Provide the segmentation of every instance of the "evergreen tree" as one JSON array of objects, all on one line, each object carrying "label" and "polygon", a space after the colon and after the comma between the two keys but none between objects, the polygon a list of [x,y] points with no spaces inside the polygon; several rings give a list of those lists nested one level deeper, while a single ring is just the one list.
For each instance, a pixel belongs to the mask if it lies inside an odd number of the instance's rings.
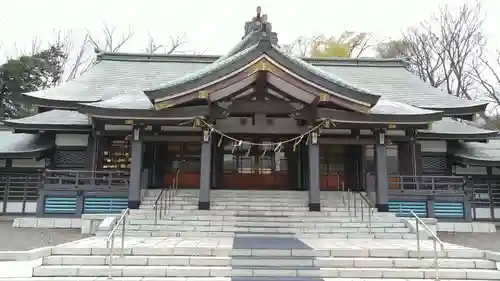
[{"label": "evergreen tree", "polygon": [[0,105],[3,111],[3,118],[11,118],[24,116],[30,112],[31,108],[23,104],[19,98],[23,93],[41,90],[57,85],[61,80],[67,56],[63,44],[55,44],[46,49],[31,55],[22,56],[18,58],[9,60],[0,67]]}]

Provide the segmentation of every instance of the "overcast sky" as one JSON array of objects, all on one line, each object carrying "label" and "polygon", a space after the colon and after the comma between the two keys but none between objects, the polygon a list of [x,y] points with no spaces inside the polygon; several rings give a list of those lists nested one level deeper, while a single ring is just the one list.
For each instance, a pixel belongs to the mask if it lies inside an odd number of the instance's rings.
[{"label": "overcast sky", "polygon": [[[75,42],[81,41],[86,30],[98,35],[104,22],[111,26],[117,27],[118,33],[127,30],[129,26],[135,30],[135,36],[123,50],[137,53],[145,48],[148,31],[160,42],[168,43],[168,37],[186,33],[189,43],[183,49],[195,49],[210,54],[222,54],[232,47],[243,36],[243,23],[254,16],[256,6],[260,5],[278,34],[280,43],[288,43],[300,35],[312,35],[317,34],[338,35],[345,30],[371,32],[378,38],[397,38],[404,28],[414,25],[427,18],[441,5],[449,4],[457,8],[464,0],[311,0],[304,1],[294,0],[184,0],[180,1],[168,0],[143,0],[137,1],[123,0],[27,0],[20,1],[0,0],[2,11],[0,18],[0,39],[3,43],[3,56],[13,56],[15,50],[29,50],[31,40],[36,37],[46,41],[52,39],[56,30],[72,30]],[[483,6],[488,13],[484,28],[491,43],[500,41],[498,29],[500,25],[500,0],[483,0]]]}]

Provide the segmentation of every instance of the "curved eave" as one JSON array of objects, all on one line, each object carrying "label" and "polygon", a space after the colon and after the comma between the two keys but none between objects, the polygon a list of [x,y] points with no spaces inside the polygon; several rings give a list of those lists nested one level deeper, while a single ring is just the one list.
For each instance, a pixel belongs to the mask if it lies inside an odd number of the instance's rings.
[{"label": "curved eave", "polygon": [[17,132],[27,132],[52,131],[56,131],[79,132],[85,132],[92,131],[92,125],[88,125],[74,124],[73,125],[67,124],[31,124],[12,122],[4,121],[6,126],[13,129]]},{"label": "curved eave", "polygon": [[7,159],[26,159],[39,158],[44,156],[48,153],[47,152],[55,148],[55,145],[48,145],[34,150],[24,151],[0,151],[0,158]]},{"label": "curved eave", "polygon": [[371,107],[377,102],[380,96],[355,87],[339,80],[335,81],[331,74],[325,72],[298,59],[293,59],[275,48],[271,44],[269,40],[260,40],[258,44],[250,47],[232,56],[211,65],[194,74],[190,77],[181,78],[159,88],[144,91],[152,102],[159,102],[163,100],[180,96],[196,91],[229,77],[251,66],[251,64],[260,58],[266,56],[277,63],[284,69],[328,91],[341,94],[346,99]]},{"label": "curved eave", "polygon": [[75,111],[54,109],[54,110],[47,111],[23,118],[6,120],[3,121],[5,125],[18,131],[69,131],[73,132],[82,131],[92,131],[92,126],[89,122],[88,116],[82,114]]},{"label": "curved eave", "polygon": [[489,103],[483,103],[475,105],[464,107],[441,108],[427,108],[423,107],[423,108],[431,110],[435,110],[444,112],[445,117],[464,116],[472,115],[483,112],[485,111],[488,104]]},{"label": "curved eave", "polygon": [[17,134],[10,131],[1,130],[0,133],[0,158],[38,158],[44,156],[47,152],[55,147],[54,137],[48,135],[30,134]]},{"label": "curved eave", "polygon": [[90,106],[82,106],[79,110],[80,113],[87,114],[94,118],[105,119],[135,120],[190,120],[199,117],[209,116],[209,106],[194,106],[174,108],[170,108],[159,111],[151,109],[125,109],[105,108]]},{"label": "curved eave", "polygon": [[493,159],[489,160],[483,159],[478,159],[465,156],[457,155],[453,155],[453,158],[455,162],[466,165],[477,166],[485,166],[496,167],[500,166],[500,159]]},{"label": "curved eave", "polygon": [[35,96],[29,95],[29,93],[25,93],[27,94],[23,94],[16,98],[16,102],[17,101],[37,106],[41,106],[49,108],[68,109],[77,109],[80,105],[82,103],[94,102],[98,102],[101,100],[91,101],[76,101],[70,100],[72,101],[65,100],[47,99]]},{"label": "curved eave", "polygon": [[459,140],[484,141],[498,136],[497,132],[478,134],[455,134],[437,133],[423,132],[419,132],[416,136],[420,139],[438,139]]},{"label": "curved eave", "polygon": [[360,114],[360,113],[337,110],[322,108],[318,108],[318,117],[322,119],[329,119],[334,122],[343,123],[356,123],[375,124],[394,125],[398,124],[403,125],[429,124],[431,122],[440,120],[443,116],[443,112],[434,112],[427,114],[410,115],[398,114]]},{"label": "curved eave", "polygon": [[478,141],[482,141],[494,138],[498,136],[498,131],[488,130],[483,129],[472,126],[462,122],[457,121],[451,118],[444,118],[444,119],[434,122],[430,128],[426,130],[419,130],[417,133],[417,137],[421,139],[442,139],[459,140]]}]

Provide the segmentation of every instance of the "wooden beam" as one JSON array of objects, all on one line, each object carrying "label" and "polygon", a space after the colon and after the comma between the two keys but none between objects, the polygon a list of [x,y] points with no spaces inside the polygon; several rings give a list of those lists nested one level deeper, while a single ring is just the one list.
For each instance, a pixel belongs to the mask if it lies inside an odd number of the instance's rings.
[{"label": "wooden beam", "polygon": [[265,71],[259,71],[257,72],[258,76],[256,80],[256,85],[255,90],[256,88],[255,95],[256,99],[262,101],[264,100],[264,96],[268,93],[266,92],[267,80],[267,75]]},{"label": "wooden beam", "polygon": [[198,99],[204,99],[209,100],[209,96],[213,93],[220,91],[226,88],[243,81],[247,81],[252,79],[256,79],[257,74],[253,74],[249,75],[244,71],[237,73],[230,77],[212,85],[194,90],[189,90],[183,93],[179,93],[167,98],[166,100],[155,102],[155,109],[160,110],[178,105],[192,101]]},{"label": "wooden beam", "polygon": [[245,91],[251,87],[258,77],[258,73],[256,73],[244,78],[228,86],[217,90],[213,92],[207,91],[210,92],[209,97],[210,102],[214,102],[227,98],[231,98],[229,97],[235,96],[235,93],[240,93]]},{"label": "wooden beam", "polygon": [[229,112],[244,113],[262,113],[267,114],[271,113],[276,114],[287,114],[295,110],[290,104],[283,101],[278,101],[266,100],[268,101],[260,100],[252,101],[238,100],[234,100],[228,108]]},{"label": "wooden beam", "polygon": [[312,103],[316,98],[317,96],[314,95],[299,88],[294,85],[289,83],[278,77],[270,73],[268,73],[267,78],[269,83],[271,84],[282,92],[294,97],[296,99],[308,104]]},{"label": "wooden beam", "polygon": [[327,93],[323,90],[315,87],[306,83],[287,73],[281,69],[277,67],[272,69],[272,74],[301,90],[312,94],[316,96],[319,96],[323,99],[319,102],[331,102],[339,105],[346,108],[359,112],[366,112],[371,108],[364,106],[360,105],[349,100],[341,98],[342,94],[336,93],[336,95],[329,93]]}]

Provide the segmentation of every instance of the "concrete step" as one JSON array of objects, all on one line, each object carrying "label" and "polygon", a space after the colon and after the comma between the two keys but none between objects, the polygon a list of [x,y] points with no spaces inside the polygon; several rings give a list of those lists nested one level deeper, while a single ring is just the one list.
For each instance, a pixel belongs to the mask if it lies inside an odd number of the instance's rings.
[{"label": "concrete step", "polygon": [[[270,203],[279,204],[302,205],[307,205],[308,201],[307,196],[298,198],[280,198],[276,196],[266,197],[256,197],[249,195],[250,196],[236,197],[211,197],[210,199],[211,203],[225,203],[229,204],[233,203],[251,203],[256,205],[263,204],[272,204]],[[352,202],[357,201],[355,202],[359,203],[364,201],[358,195],[349,197],[344,195],[344,197],[340,196],[335,198],[320,198],[321,203],[326,205],[331,204],[347,204],[349,200]],[[175,195],[173,201],[177,202],[181,202],[194,204],[199,201],[199,197],[186,197]],[[141,199],[146,203],[154,203],[159,198],[156,196],[146,196]],[[253,198],[251,202],[248,201],[249,198]]]},{"label": "concrete step", "polygon": [[[235,237],[237,232],[237,236],[258,237],[291,237],[314,238],[324,238],[347,239],[390,239],[399,240],[403,239],[408,240],[415,240],[417,235],[410,233],[361,233],[357,232],[351,233],[286,233],[264,232],[257,232],[240,230],[236,232],[206,232],[180,231],[176,232],[172,231],[162,231],[158,230],[152,231],[130,230],[126,230],[125,235],[128,237],[172,237],[195,238],[209,237],[218,238],[225,237],[223,238]],[[96,236],[107,236],[109,232],[96,231]]]},{"label": "concrete step", "polygon": [[[278,199],[273,201],[268,199],[264,200],[248,201],[248,198],[254,198],[250,197],[246,198],[246,200],[240,200],[236,201],[229,199],[217,199],[211,198],[211,206],[218,205],[233,205],[256,206],[280,206],[303,207],[308,207],[308,200],[294,201],[283,201]],[[185,199],[176,197],[171,201],[175,204],[179,204],[198,205],[198,198],[191,198]],[[326,200],[326,199],[321,202],[321,205],[327,207],[331,205],[345,205],[349,202],[347,200]],[[156,198],[143,198],[141,202],[144,204],[152,204],[156,203]],[[357,203],[361,202],[359,199]]]},{"label": "concrete step", "polygon": [[[179,214],[202,215],[209,215],[207,214],[216,215],[247,215],[254,216],[258,215],[263,216],[292,216],[315,217],[349,217],[354,215],[354,211],[350,213],[346,211],[333,211],[331,212],[327,211],[321,212],[299,211],[277,211],[255,210],[196,210],[198,209],[190,210],[179,210],[171,209],[167,212],[172,215]],[[153,209],[139,209],[139,211],[131,212],[136,214],[141,213],[146,213],[154,214]],[[362,212],[357,212],[360,217]]]},{"label": "concrete step", "polygon": [[[350,221],[344,222],[311,222],[307,221],[293,222],[277,220],[273,221],[272,220],[266,221],[257,220],[251,221],[237,220],[239,219],[223,221],[225,220],[184,220],[179,218],[174,220],[170,220],[162,219],[157,221],[157,225],[182,226],[188,225],[199,226],[233,226],[237,224],[238,226],[243,227],[248,226],[248,227],[265,225],[271,227],[294,227],[303,228],[324,227],[341,228],[339,227],[356,228],[365,228],[369,227],[369,222],[354,222]],[[405,224],[401,222],[388,222],[372,221],[371,226],[373,228],[406,228]],[[133,225],[155,225],[155,220],[137,219],[128,219],[126,224]]]},{"label": "concrete step", "polygon": [[[211,205],[209,210],[215,211],[219,210],[234,211],[280,211],[303,212],[309,212],[309,207],[300,207],[278,206],[248,206],[228,205],[224,206],[218,205]],[[354,213],[354,207],[349,208],[340,206],[338,207],[324,207],[320,210],[323,212],[349,212],[349,210]],[[174,205],[169,206],[169,210],[197,210],[199,206],[195,205]],[[148,209],[150,210],[155,208],[155,205],[151,204],[152,205],[141,205],[139,209]],[[358,211],[360,208],[358,205]],[[366,208],[366,212],[369,210]]]},{"label": "concrete step", "polygon": [[[354,216],[348,217],[312,217],[298,216],[294,217],[284,216],[244,216],[207,214],[201,215],[179,214],[171,215],[169,212],[167,215],[163,215],[162,218],[165,221],[205,221],[218,222],[222,221],[239,222],[271,222],[275,221],[291,223],[298,223],[302,222],[313,223],[339,223],[352,222],[359,223],[363,222],[368,223],[368,218],[366,215],[362,221],[361,216],[355,217]],[[154,221],[154,212],[146,212],[131,210],[129,217],[130,220],[141,220]],[[376,222],[387,223],[400,223],[402,218],[392,217],[382,217],[374,216],[372,219],[372,223]]]},{"label": "concrete step", "polygon": [[[2,278],[1,281],[102,281],[106,280],[123,281],[197,281],[231,281],[232,277],[143,277],[145,278],[137,277],[113,277],[113,279],[107,279],[107,277],[28,277],[24,278]],[[319,280],[318,278],[312,277],[271,277],[246,276],[240,279],[247,281],[304,281]],[[417,279],[373,278],[321,278],[325,281],[364,281],[368,280],[373,281],[406,281],[410,280],[415,281],[425,281],[436,280],[434,279]],[[465,279],[444,279],[448,281],[462,281]],[[485,280],[473,279],[477,281],[492,281],[490,280]]]},{"label": "concrete step", "polygon": [[[306,267],[301,269],[263,268],[232,268],[228,266],[119,266],[112,266],[112,276],[127,277],[209,277],[250,276],[260,276],[264,277],[279,276],[295,277],[295,276],[356,278],[402,278],[411,279],[436,278],[436,273],[434,269],[424,268],[323,268],[319,269]],[[70,266],[47,266],[43,265],[33,269],[33,276],[38,277],[71,277],[88,276],[103,277],[108,276],[110,270],[109,266],[82,266],[78,265]],[[469,269],[465,270],[444,268],[439,270],[439,277],[442,279],[461,279],[472,280],[485,279],[496,280],[500,279],[500,271],[496,270],[478,269]]]},{"label": "concrete step", "polygon": [[[410,229],[405,227],[399,228],[374,228],[370,229],[366,227],[340,227],[336,228],[328,227],[306,227],[302,228],[290,227],[274,227],[263,224],[255,226],[245,226],[237,224],[230,226],[195,226],[185,224],[187,225],[126,225],[125,229],[128,231],[162,231],[177,232],[181,231],[204,232],[248,232],[271,233],[366,233],[370,232],[377,233],[409,233]],[[117,228],[121,230],[122,226]]]},{"label": "concrete step", "polygon": [[[222,256],[219,257],[215,256],[122,256],[113,256],[113,265],[120,265],[124,266],[128,265],[145,266],[147,265],[152,266],[177,266],[181,265],[186,266],[190,265],[193,266],[231,266],[231,258]],[[109,256],[80,256],[69,255],[65,256],[51,256],[43,258],[42,265],[109,265]]]},{"label": "concrete step", "polygon": [[[123,277],[227,277],[231,276],[231,267],[225,266],[167,266],[113,266],[111,270],[112,272],[112,276]],[[78,265],[58,266],[49,266],[43,265],[33,269],[33,276],[38,277],[81,277],[79,276],[105,277],[109,275],[110,270],[109,266],[82,266]]]},{"label": "concrete step", "polygon": [[[280,257],[250,257],[240,258],[204,256],[113,256],[113,265],[117,265],[128,266],[132,265],[139,266],[207,266],[231,266],[236,267],[240,266],[267,267],[298,267],[339,268],[434,268],[434,259],[428,258],[421,259],[399,258],[348,258],[326,257],[293,257],[288,258]],[[79,256],[69,255],[67,256],[51,256],[43,258],[43,265],[109,265],[109,256]],[[439,268],[472,269],[496,269],[496,262],[482,259],[439,259]]]},{"label": "concrete step", "polygon": [[[307,257],[299,258],[295,257],[291,258],[275,257],[248,257],[244,258],[233,258],[230,263],[233,267],[243,266],[264,267],[298,267],[335,268],[434,268],[434,259],[430,258],[421,259],[399,258],[348,258],[326,257]],[[496,262],[482,259],[442,259],[438,261],[440,268],[461,269],[496,269]]]},{"label": "concrete step", "polygon": [[[252,257],[263,257],[267,256],[276,257],[324,257],[347,258],[418,258],[418,251],[404,248],[383,248],[365,249],[359,248],[341,247],[333,249],[242,249],[202,247],[158,247],[134,245],[133,249],[126,246],[124,249],[124,256],[219,256],[237,258]],[[52,256],[105,256],[109,254],[109,249],[105,247],[75,247],[66,246],[52,248]],[[483,251],[470,248],[446,249],[438,252],[440,258],[451,259],[485,259],[485,255]],[[434,258],[434,252],[430,249],[422,248],[420,255],[421,258]],[[122,250],[115,248],[114,251],[115,255],[119,255]],[[120,244],[117,237],[116,245]]]}]

